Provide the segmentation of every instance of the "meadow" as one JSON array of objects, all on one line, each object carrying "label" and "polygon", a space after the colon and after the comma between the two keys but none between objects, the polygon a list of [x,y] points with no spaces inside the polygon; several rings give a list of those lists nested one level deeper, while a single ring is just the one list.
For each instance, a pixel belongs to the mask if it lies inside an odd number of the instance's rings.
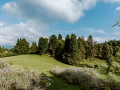
[{"label": "meadow", "polygon": [[[72,79],[73,77],[73,81],[77,81],[78,80],[82,82],[84,81],[81,81],[81,77],[85,78],[88,77],[88,76],[94,79],[99,81],[100,78],[100,82],[102,79],[104,83],[105,82],[108,80],[111,80],[114,76],[116,81],[117,78],[118,82],[120,80],[119,73],[120,72],[114,73],[106,74],[106,70],[107,66],[104,60],[100,60],[93,58],[93,61],[89,61],[87,60],[80,62],[81,65],[85,65],[83,64],[90,66],[102,65],[106,67],[102,68],[90,67],[88,70],[88,67],[77,67],[72,65],[68,65],[58,61],[59,60],[57,60],[46,55],[41,56],[39,55],[20,55],[18,56],[14,56],[10,57],[0,58],[0,61],[2,61],[6,62],[10,64],[15,68],[16,67],[18,67],[29,70],[30,71],[34,70],[38,70],[40,72],[44,72],[50,79],[51,77],[52,83],[50,87],[50,90],[82,90],[80,85],[75,82],[70,83],[72,82],[67,78],[68,79],[64,78],[67,76],[64,75],[72,75],[67,77],[70,77]],[[120,65],[116,62],[113,62],[114,66],[118,66]],[[91,77],[93,75],[95,75],[95,77]],[[94,78],[97,76],[99,78]],[[74,79],[78,78],[77,79],[77,80]],[[106,81],[104,81],[104,79],[106,80]],[[92,83],[91,80],[90,82]],[[85,85],[84,88],[86,87]],[[115,87],[117,86],[112,86]],[[75,71],[74,69],[75,67]],[[62,79],[61,77],[62,75]],[[70,69],[71,68],[73,69]],[[85,72],[87,73],[84,73]],[[70,74],[67,74],[68,73]]]},{"label": "meadow", "polygon": [[43,72],[47,74],[52,80],[52,82],[53,82],[51,87],[49,88],[52,90],[71,90],[75,89],[76,90],[80,90],[81,87],[78,85],[73,85],[69,84],[64,80],[60,78],[59,78],[54,75],[50,73],[50,69],[58,67],[75,67],[73,66],[69,66],[71,65],[64,64],[58,61],[53,58],[49,57],[45,55],[42,56],[38,55],[21,55],[19,56],[14,56],[10,57],[0,58],[1,61],[4,61],[8,63],[13,63],[11,64],[15,67],[18,67],[27,69],[32,70],[38,70],[39,72]]}]

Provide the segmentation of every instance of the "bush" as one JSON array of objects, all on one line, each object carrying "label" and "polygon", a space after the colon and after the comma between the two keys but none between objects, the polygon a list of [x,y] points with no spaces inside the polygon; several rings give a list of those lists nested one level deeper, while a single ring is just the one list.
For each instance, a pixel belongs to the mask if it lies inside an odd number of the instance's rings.
[{"label": "bush", "polygon": [[111,75],[111,72],[109,76],[108,74],[109,78],[109,79],[104,77],[95,70],[94,69],[80,68],[55,68],[57,69],[52,69],[51,72],[57,76],[58,76],[66,80],[68,83],[80,85],[84,90],[120,90],[120,78],[119,81],[117,77],[117,79],[115,78],[116,76]]},{"label": "bush", "polygon": [[5,63],[0,61],[0,66],[3,68],[0,68],[0,90],[42,90],[40,89],[44,90],[48,89],[48,88],[51,84],[51,80],[44,74],[40,74],[39,72],[35,71],[29,72],[31,71],[20,69],[22,68],[14,68],[9,65]]},{"label": "bush", "polygon": [[52,69],[51,72],[56,75],[64,79],[69,83],[73,84],[77,84],[81,86],[83,86],[81,87],[85,89],[83,90],[87,90],[95,88],[99,88],[99,87],[101,84],[106,85],[107,83],[108,82],[103,80],[103,79],[97,77],[101,75],[96,71],[92,69],[88,69],[74,68],[68,68],[64,69],[66,68],[62,69],[58,68],[56,69]]}]

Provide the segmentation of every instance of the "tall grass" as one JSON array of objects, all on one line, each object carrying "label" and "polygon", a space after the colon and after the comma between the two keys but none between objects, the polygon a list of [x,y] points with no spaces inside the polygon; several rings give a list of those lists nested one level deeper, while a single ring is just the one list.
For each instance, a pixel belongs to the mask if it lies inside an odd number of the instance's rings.
[{"label": "tall grass", "polygon": [[0,90],[47,90],[51,83],[51,81],[46,75],[42,74],[40,74],[40,72],[35,71],[31,72],[27,70],[24,70],[20,68],[14,68],[10,66],[10,65],[0,61]]}]

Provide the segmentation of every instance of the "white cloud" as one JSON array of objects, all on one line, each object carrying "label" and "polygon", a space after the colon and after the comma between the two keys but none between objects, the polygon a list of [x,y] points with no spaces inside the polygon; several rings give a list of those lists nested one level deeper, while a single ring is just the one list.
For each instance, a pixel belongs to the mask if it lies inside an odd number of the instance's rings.
[{"label": "white cloud", "polygon": [[120,0],[100,0],[100,1],[113,3],[120,3]]},{"label": "white cloud", "polygon": [[116,11],[120,11],[120,7],[118,7],[117,6]]},{"label": "white cloud", "polygon": [[2,10],[7,12],[8,13],[12,15],[17,15],[15,16],[19,15],[23,17],[33,19],[46,21],[51,20],[56,20],[60,19],[64,20],[68,22],[74,22],[76,21],[83,16],[84,16],[84,11],[87,10],[91,9],[92,8],[96,5],[97,0],[20,0],[16,2],[12,2],[6,3],[6,4],[2,6]]},{"label": "white cloud", "polygon": [[[18,24],[15,24],[4,27],[0,27],[0,45],[14,45],[15,44],[17,39],[20,38],[25,38],[31,43],[33,41],[37,41],[38,42],[39,37],[43,35],[38,32],[41,31],[42,33],[42,29],[43,30],[47,27],[45,25],[41,23],[41,25],[39,24],[40,25],[35,25],[37,24],[31,21],[29,21],[25,23],[22,22]],[[40,31],[37,31],[38,29]],[[37,27],[37,30],[36,29]]]}]

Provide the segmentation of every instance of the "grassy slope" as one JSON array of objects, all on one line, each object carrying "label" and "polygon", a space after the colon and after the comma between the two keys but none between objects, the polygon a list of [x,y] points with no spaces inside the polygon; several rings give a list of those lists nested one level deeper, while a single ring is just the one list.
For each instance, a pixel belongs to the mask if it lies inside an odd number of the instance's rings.
[{"label": "grassy slope", "polygon": [[[49,69],[56,67],[56,66],[65,67],[70,67],[70,65],[67,65],[55,60],[56,59],[51,58],[47,56],[31,55],[23,55],[19,56],[15,56],[11,57],[1,58],[0,59],[1,60],[8,62],[11,60],[15,66],[21,66],[25,68],[28,67],[32,69],[35,69],[40,71],[41,72],[47,72],[51,70]],[[75,85],[71,85],[67,83],[65,83],[67,82],[53,75],[49,74],[51,73],[48,74],[51,79],[52,77],[53,83],[51,87],[51,90],[80,90],[80,87]]]}]

